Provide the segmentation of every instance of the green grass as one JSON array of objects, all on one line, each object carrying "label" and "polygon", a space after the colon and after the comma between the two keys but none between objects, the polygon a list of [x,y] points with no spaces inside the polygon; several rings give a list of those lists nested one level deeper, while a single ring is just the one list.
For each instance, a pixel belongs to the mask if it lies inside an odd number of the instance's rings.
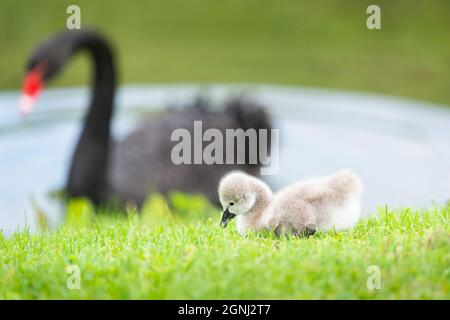
[{"label": "green grass", "polygon": [[[382,209],[378,216],[362,220],[354,229],[344,232],[319,233],[309,238],[275,238],[269,234],[253,234],[240,238],[233,225],[225,230],[219,227],[219,212],[209,206],[204,206],[201,199],[185,199],[181,194],[173,198],[170,212],[162,197],[153,197],[146,204],[141,215],[137,215],[133,208],[127,208],[128,215],[116,216],[94,215],[92,207],[84,201],[77,200],[70,203],[66,223],[56,230],[33,235],[26,231],[19,231],[7,238],[0,235],[0,299],[77,299],[81,298],[196,299],[304,299],[308,298],[321,299],[393,299],[397,298],[428,299],[450,299],[450,208],[432,208],[425,212],[408,209],[391,211]],[[68,290],[66,283],[72,274],[65,271],[70,264],[80,267],[81,290]],[[371,264],[380,267],[381,289],[369,290],[367,284]],[[210,218],[200,218],[212,214]]]},{"label": "green grass", "polygon": [[[94,209],[83,200],[69,203],[67,217],[63,226],[53,231],[47,230],[45,214],[37,210],[37,220],[44,230],[37,234],[20,230],[9,237],[0,235],[0,298],[304,298],[450,298],[450,208],[421,211],[409,209],[381,212],[378,217],[364,220],[351,231],[318,234],[308,239],[276,239],[269,235],[238,236],[233,226],[224,230],[218,227],[219,213],[198,198],[193,199],[176,193],[172,198],[170,211],[161,197],[154,197],[147,202],[139,216],[131,206],[123,215],[94,215]],[[13,0],[1,0],[0,8],[0,89],[20,89],[26,57],[38,42],[65,27],[66,6],[76,3],[81,6],[83,26],[94,26],[111,38],[117,48],[121,83],[234,82],[258,82],[323,87],[383,93],[428,100],[450,105],[450,46],[448,24],[449,0],[391,0],[375,1],[382,9],[382,30],[370,31],[365,27],[366,9],[372,0],[306,0],[238,0],[216,1],[184,0],[123,1],[51,0],[20,2]],[[85,56],[80,54],[52,86],[88,84],[89,65]],[[69,290],[65,284],[69,276],[65,271],[69,265],[79,265],[81,272],[81,290]],[[372,291],[367,288],[367,267],[378,265],[381,272],[381,289]]]},{"label": "green grass", "polygon": [[[450,4],[449,0],[379,0],[375,2],[381,7],[382,29],[375,32],[366,28],[366,7],[374,2],[370,0],[280,0],[243,0],[209,1],[197,0],[107,1],[94,1],[52,0],[21,2],[14,0],[1,0],[0,5],[0,89],[19,89],[22,80],[24,64],[30,51],[38,42],[52,34],[65,28],[67,5],[80,4],[82,25],[96,27],[112,39],[118,50],[121,80],[128,83],[221,82],[257,82],[324,87],[373,92],[423,99],[450,105],[450,44],[448,18]],[[84,56],[80,56],[53,85],[79,85],[87,83],[89,66]]]}]

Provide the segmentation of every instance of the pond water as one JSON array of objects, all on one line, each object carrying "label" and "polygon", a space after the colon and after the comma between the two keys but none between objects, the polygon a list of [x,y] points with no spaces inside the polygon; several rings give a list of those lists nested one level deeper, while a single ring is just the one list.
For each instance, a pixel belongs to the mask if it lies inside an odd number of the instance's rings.
[{"label": "pond water", "polygon": [[[414,101],[376,95],[368,95],[318,89],[261,85],[213,85],[206,87],[192,85],[150,86],[125,86],[120,89],[117,100],[118,112],[114,120],[114,136],[120,139],[139,121],[143,111],[160,110],[165,106],[192,99],[200,92],[206,92],[216,101],[220,101],[234,92],[248,92],[267,107],[274,120],[275,127],[280,129],[280,168],[278,174],[270,177],[269,181],[276,188],[302,178],[330,174],[342,168],[352,168],[360,175],[365,186],[363,198],[363,210],[365,214],[373,213],[378,205],[425,207],[434,203],[444,203],[450,199],[450,108]],[[49,192],[59,188],[64,184],[70,157],[80,129],[80,121],[88,101],[89,92],[82,88],[46,90],[41,96],[34,112],[26,121],[21,120],[16,109],[19,92],[0,92],[0,229],[7,234],[27,225],[33,230],[35,223],[31,205],[35,203],[47,213],[55,224],[61,216],[57,203],[48,196]]]}]

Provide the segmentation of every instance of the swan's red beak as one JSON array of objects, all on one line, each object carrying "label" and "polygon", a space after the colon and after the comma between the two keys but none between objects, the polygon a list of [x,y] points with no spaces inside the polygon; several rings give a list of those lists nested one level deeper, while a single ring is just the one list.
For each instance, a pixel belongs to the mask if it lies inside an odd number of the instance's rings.
[{"label": "swan's red beak", "polygon": [[43,83],[42,76],[40,68],[35,68],[27,73],[23,84],[22,93],[19,103],[19,111],[21,116],[25,117],[31,113],[37,98],[41,91],[43,87]]}]

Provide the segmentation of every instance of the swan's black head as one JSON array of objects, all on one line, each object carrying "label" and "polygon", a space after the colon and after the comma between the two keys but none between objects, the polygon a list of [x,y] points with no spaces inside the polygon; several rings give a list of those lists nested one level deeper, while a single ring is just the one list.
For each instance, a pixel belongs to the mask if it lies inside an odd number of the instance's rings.
[{"label": "swan's black head", "polygon": [[43,81],[47,82],[57,75],[61,71],[71,55],[73,51],[74,39],[80,36],[80,32],[76,31],[65,31],[50,38],[39,44],[34,50],[27,61],[26,68],[27,74],[31,72],[39,72]]},{"label": "swan's black head", "polygon": [[45,83],[57,75],[63,68],[72,53],[73,49],[74,38],[78,36],[77,32],[67,31],[58,34],[48,39],[37,46],[30,56],[26,64],[26,71],[20,103],[20,111],[22,115],[26,115],[30,113],[37,97],[41,91]]}]

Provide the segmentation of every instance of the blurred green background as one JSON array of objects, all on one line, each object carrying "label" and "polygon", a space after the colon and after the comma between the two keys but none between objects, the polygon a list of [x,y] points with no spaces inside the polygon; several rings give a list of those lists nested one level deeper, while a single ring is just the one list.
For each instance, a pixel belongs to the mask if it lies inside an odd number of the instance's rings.
[{"label": "blurred green background", "polygon": [[[392,0],[388,1],[342,0],[323,1],[313,0],[237,0],[215,1],[186,0],[118,1],[68,1],[58,0],[32,1],[0,0],[0,90],[18,89],[21,85],[25,60],[31,49],[40,41],[55,32],[65,29],[67,5],[78,4],[81,8],[82,27],[95,27],[110,37],[118,51],[121,83],[232,82],[257,82],[314,86],[372,92],[423,99],[450,105],[450,0]],[[89,62],[80,54],[53,85],[82,85],[88,82]],[[366,8],[370,3],[381,6],[382,30],[367,30],[366,25]]]}]

